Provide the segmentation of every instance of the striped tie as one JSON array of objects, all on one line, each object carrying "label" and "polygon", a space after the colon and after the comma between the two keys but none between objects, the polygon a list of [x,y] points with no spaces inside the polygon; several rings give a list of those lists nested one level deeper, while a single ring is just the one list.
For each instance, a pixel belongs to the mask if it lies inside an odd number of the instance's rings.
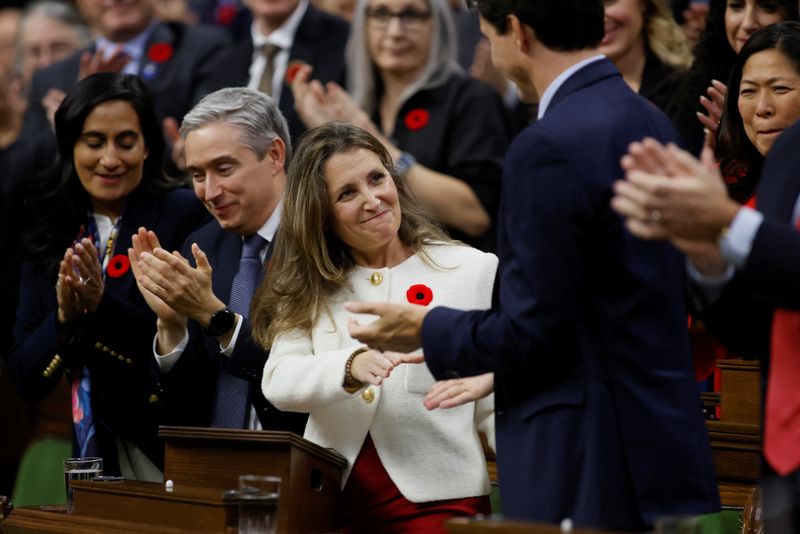
[{"label": "striped tie", "polygon": [[[211,426],[215,428],[234,428],[241,429],[247,427],[250,402],[250,382],[227,373],[221,369],[217,382],[216,393]],[[239,269],[233,280],[229,305],[230,309],[245,318],[249,317],[250,302],[262,275],[262,263],[260,259],[260,253],[267,244],[267,240],[257,234],[253,234],[244,239],[240,262]]]}]

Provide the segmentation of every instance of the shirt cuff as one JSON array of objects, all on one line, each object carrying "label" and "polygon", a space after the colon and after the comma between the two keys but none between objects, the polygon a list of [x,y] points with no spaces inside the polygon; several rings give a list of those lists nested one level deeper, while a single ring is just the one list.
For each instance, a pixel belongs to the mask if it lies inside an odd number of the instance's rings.
[{"label": "shirt cuff", "polygon": [[220,343],[220,352],[225,356],[230,357],[234,350],[241,328],[243,321],[241,314],[236,314],[236,323],[234,331],[228,344],[223,347]]},{"label": "shirt cuff", "polygon": [[722,256],[727,262],[731,263],[737,268],[743,268],[747,261],[757,232],[763,220],[763,216],[760,212],[748,207],[742,207],[737,212],[728,231],[720,240],[720,245]]},{"label": "shirt cuff", "polygon": [[153,354],[157,363],[160,372],[163,374],[169,373],[181,356],[188,344],[188,330],[185,330],[184,336],[175,348],[169,353],[162,355],[157,352],[157,333],[154,337],[153,344]]}]

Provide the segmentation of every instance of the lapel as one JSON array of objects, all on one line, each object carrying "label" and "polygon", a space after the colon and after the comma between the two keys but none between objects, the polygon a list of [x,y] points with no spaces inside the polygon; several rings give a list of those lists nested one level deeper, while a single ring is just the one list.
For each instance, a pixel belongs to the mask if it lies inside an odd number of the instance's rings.
[{"label": "lapel", "polygon": [[762,176],[757,189],[757,209],[766,215],[785,221],[790,221],[796,200],[800,194],[800,179],[797,175],[797,165],[800,161],[794,149],[800,139],[800,122],[783,133],[777,144],[777,152],[774,145],[769,157],[769,164],[764,168],[769,172],[762,172]]},{"label": "lapel", "polygon": [[[143,194],[133,193],[129,198],[123,215],[119,232],[112,254],[112,258],[120,254],[127,256],[127,251],[131,244],[131,238],[141,225],[151,229],[156,227],[158,220],[158,203],[156,199]],[[130,269],[117,279],[106,275],[106,283],[107,289],[122,298],[126,298],[134,291],[138,291],[133,274]]]},{"label": "lapel", "polygon": [[616,76],[621,76],[619,72],[612,62],[606,58],[590,63],[571,75],[559,88],[556,92],[549,105],[545,115],[551,111],[563,100],[573,93],[588,86],[596,83],[604,79]]},{"label": "lapel", "polygon": [[[156,26],[146,42],[142,54],[138,75],[144,80],[151,92],[158,92],[163,87],[170,82],[164,74],[177,59],[177,52],[180,48],[183,35],[183,27],[179,24],[174,24],[159,22]],[[154,61],[149,57],[149,53],[154,45],[163,45],[170,46],[172,52],[169,58],[163,61]]]}]

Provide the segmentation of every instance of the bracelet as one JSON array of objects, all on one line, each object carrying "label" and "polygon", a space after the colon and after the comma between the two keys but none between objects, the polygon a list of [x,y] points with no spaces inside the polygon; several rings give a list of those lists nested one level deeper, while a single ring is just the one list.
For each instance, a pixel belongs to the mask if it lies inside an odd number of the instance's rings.
[{"label": "bracelet", "polygon": [[405,176],[413,165],[416,164],[416,160],[413,155],[407,152],[402,152],[395,162],[395,169],[397,173],[401,176]]},{"label": "bracelet", "polygon": [[351,370],[353,361],[356,356],[367,351],[368,347],[360,347],[353,352],[346,361],[344,381],[342,385],[345,390],[346,391],[351,394],[356,392],[364,386],[364,384],[355,378],[352,374]]}]

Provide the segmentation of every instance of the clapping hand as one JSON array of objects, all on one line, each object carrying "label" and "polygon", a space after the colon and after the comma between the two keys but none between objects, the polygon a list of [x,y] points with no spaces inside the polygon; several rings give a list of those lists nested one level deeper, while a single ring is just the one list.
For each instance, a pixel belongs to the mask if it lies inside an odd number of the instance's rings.
[{"label": "clapping hand", "polygon": [[712,85],[708,87],[707,92],[710,98],[703,96],[700,97],[700,103],[707,110],[707,115],[697,111],[698,119],[704,127],[706,131],[706,137],[705,144],[713,149],[715,145],[724,108],[725,99],[727,94],[727,88],[725,84],[716,80],[712,80]]}]

